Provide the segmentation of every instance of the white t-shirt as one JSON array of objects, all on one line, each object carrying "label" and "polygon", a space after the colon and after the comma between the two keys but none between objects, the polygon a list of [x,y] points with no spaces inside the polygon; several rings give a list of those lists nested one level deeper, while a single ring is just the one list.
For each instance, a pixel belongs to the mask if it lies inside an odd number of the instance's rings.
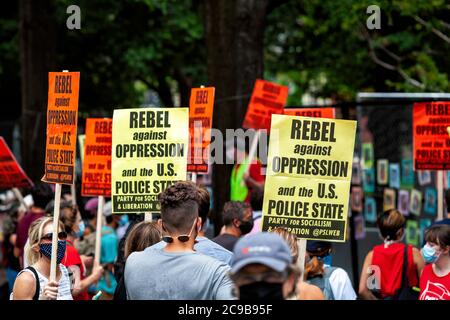
[{"label": "white t-shirt", "polygon": [[[58,289],[57,300],[73,300],[71,292],[71,282],[67,268],[63,265],[59,263],[59,267],[61,272],[61,277],[58,284]],[[48,283],[48,279],[43,275],[35,268],[39,278],[40,291],[39,294],[40,296],[43,292],[44,288]],[[31,273],[34,278],[34,273],[28,269],[24,269],[19,272],[18,276],[23,272],[27,272]],[[13,293],[10,294],[10,300],[13,300]]]},{"label": "white t-shirt", "polygon": [[334,298],[336,300],[356,300],[357,296],[353,288],[350,280],[346,271],[338,267],[331,274],[329,279],[331,288],[333,292]]}]

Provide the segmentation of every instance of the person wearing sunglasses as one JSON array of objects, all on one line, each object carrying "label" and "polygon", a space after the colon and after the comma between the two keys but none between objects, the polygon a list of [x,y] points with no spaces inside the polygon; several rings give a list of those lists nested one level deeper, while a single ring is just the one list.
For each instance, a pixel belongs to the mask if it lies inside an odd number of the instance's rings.
[{"label": "person wearing sunglasses", "polygon": [[[196,238],[194,249],[198,252],[211,257],[230,265],[233,253],[220,245],[199,233]],[[206,188],[197,186],[197,191],[199,198],[198,207],[199,205],[199,216],[202,222],[202,230],[205,229],[205,222],[207,221],[210,208],[210,194]],[[162,240],[152,246],[155,248],[161,249],[166,246],[167,242]]]},{"label": "person wearing sunglasses", "polygon": [[228,275],[229,266],[221,261],[197,252],[194,248],[195,240],[202,226],[202,222],[199,216],[198,197],[197,187],[192,182],[180,181],[170,187],[159,195],[159,201],[161,205],[161,218],[159,222],[163,234],[162,239],[167,245],[162,248],[147,247],[144,251],[132,253],[127,259],[125,267],[125,284],[128,300],[218,300],[233,299],[233,285]]},{"label": "person wearing sunglasses", "polygon": [[83,235],[85,227],[79,211],[71,202],[65,201],[61,203],[60,210],[60,220],[64,226],[64,230],[67,234],[67,240],[66,253],[61,263],[68,268],[73,274],[73,290],[72,292],[74,300],[91,300],[87,291],[89,287],[97,282],[103,276],[103,268],[100,264],[93,267],[92,272],[89,276],[86,273],[86,267],[82,261],[80,254],[73,243]]},{"label": "person wearing sunglasses", "polygon": [[71,282],[68,269],[60,263],[65,256],[67,234],[64,230],[63,224],[59,224],[57,255],[56,281],[49,281],[52,249],[53,229],[53,217],[42,217],[35,221],[31,224],[28,237],[30,242],[25,248],[26,258],[30,266],[20,272],[15,282],[10,298],[14,300],[72,300],[71,286]]}]

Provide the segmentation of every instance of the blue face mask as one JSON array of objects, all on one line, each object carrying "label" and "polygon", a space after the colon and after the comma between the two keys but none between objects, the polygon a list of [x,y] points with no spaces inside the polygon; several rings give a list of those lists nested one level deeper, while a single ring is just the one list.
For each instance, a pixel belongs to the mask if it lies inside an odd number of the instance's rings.
[{"label": "blue face mask", "polygon": [[[57,264],[61,263],[61,262],[65,255],[66,247],[66,240],[58,240],[57,257]],[[51,260],[52,243],[41,243],[40,245],[39,243],[40,253],[42,254],[50,260]]]},{"label": "blue face mask", "polygon": [[82,221],[78,224],[79,230],[76,234],[77,237],[80,238],[83,236],[85,230],[85,226],[84,221]]},{"label": "blue face mask", "polygon": [[332,264],[332,258],[331,254],[329,254],[323,257],[317,257],[319,261],[320,260],[325,264],[323,265],[327,265],[331,266]]},{"label": "blue face mask", "polygon": [[125,226],[127,223],[128,225],[129,219],[128,215],[122,215],[120,220],[119,221],[119,226]]},{"label": "blue face mask", "polygon": [[423,248],[421,253],[426,263],[433,263],[438,259],[438,255],[436,255],[436,250],[432,247],[427,244],[423,247]]}]

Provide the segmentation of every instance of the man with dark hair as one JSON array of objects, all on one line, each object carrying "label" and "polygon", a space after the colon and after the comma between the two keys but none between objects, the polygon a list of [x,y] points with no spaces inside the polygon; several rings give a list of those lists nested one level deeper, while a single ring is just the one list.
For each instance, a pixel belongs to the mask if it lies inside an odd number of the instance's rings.
[{"label": "man with dark hair", "polygon": [[[229,265],[231,264],[231,260],[233,255],[231,251],[214,242],[206,237],[199,235],[197,235],[195,244],[194,249],[198,252],[208,256],[212,257]],[[196,187],[198,194],[198,214],[201,219],[203,229],[208,216],[210,205],[210,197],[209,193],[206,188],[200,187]],[[161,241],[151,247],[161,249],[167,245],[164,241]]]},{"label": "man with dark hair", "polygon": [[230,201],[225,203],[222,214],[223,223],[224,225],[222,233],[218,236],[213,239],[212,240],[230,251],[233,251],[234,246],[240,237],[248,233],[252,230],[253,226],[253,220],[251,207],[247,203],[235,201]]},{"label": "man with dark hair", "polygon": [[30,210],[26,212],[24,217],[18,222],[17,229],[17,236],[15,246],[15,255],[19,258],[22,268],[23,266],[23,250],[28,238],[28,232],[29,228],[33,221],[37,220],[45,215],[45,208],[49,202],[53,199],[54,195],[52,190],[49,184],[41,182],[37,182],[31,190],[31,194],[33,199],[33,204],[30,209]]},{"label": "man with dark hair", "polygon": [[163,231],[163,240],[168,244],[163,248],[150,247],[140,252],[134,252],[128,257],[125,268],[125,284],[128,300],[200,300],[233,299],[232,291],[233,285],[228,276],[229,267],[224,263],[195,251],[194,244],[202,223],[198,213],[199,209],[199,197],[196,185],[187,181],[181,181],[171,186],[159,195],[159,199],[161,206],[161,218],[159,222]]}]

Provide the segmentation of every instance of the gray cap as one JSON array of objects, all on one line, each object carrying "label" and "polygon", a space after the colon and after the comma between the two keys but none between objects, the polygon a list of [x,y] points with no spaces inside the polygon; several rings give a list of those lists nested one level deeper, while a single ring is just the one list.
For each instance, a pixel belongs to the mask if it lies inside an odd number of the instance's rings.
[{"label": "gray cap", "polygon": [[244,267],[250,264],[262,264],[278,272],[284,271],[292,262],[291,250],[285,240],[278,235],[273,233],[264,232],[260,232],[239,239],[233,250],[234,254],[231,267],[231,273],[235,274]]}]

